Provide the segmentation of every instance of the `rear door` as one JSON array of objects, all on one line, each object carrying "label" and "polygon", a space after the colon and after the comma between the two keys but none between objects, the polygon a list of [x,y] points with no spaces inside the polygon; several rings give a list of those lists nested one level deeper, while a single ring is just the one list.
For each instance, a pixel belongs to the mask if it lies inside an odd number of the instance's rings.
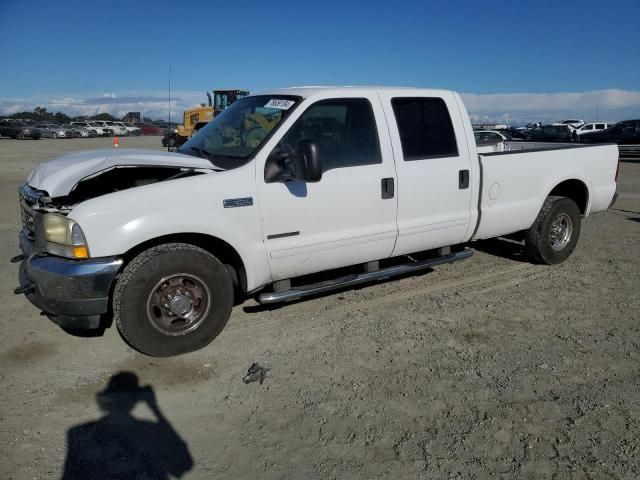
[{"label": "rear door", "polygon": [[319,182],[311,183],[292,181],[269,183],[264,178],[264,163],[258,165],[257,178],[265,244],[273,279],[279,280],[330,269],[390,257],[397,235],[396,219],[397,199],[395,192],[396,177],[389,135],[380,102],[375,92],[352,89],[347,96],[316,101],[294,113],[298,117],[277,145],[271,148],[271,155],[294,150],[299,140],[311,141],[318,145],[324,173]]},{"label": "rear door", "polygon": [[464,242],[471,222],[472,184],[469,151],[464,128],[453,92],[441,92],[436,96],[404,96],[401,91],[381,90],[380,94],[389,124],[398,178],[398,237],[393,256]]}]

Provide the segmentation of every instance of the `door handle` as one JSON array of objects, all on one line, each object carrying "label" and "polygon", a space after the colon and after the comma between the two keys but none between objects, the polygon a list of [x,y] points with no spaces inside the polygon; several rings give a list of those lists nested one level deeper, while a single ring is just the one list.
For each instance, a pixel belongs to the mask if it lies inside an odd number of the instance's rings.
[{"label": "door handle", "polygon": [[469,186],[469,170],[460,170],[459,173],[459,189],[467,189]]},{"label": "door handle", "polygon": [[394,178],[385,178],[381,180],[381,199],[390,199],[394,197],[395,190],[394,187]]}]

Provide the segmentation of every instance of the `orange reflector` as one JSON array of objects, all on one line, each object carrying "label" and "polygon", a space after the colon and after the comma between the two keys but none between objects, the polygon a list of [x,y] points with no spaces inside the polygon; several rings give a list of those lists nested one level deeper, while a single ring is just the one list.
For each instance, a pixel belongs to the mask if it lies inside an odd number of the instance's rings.
[{"label": "orange reflector", "polygon": [[75,258],[87,258],[89,257],[88,252],[88,250],[86,246],[76,246],[74,247],[73,248],[73,253]]}]

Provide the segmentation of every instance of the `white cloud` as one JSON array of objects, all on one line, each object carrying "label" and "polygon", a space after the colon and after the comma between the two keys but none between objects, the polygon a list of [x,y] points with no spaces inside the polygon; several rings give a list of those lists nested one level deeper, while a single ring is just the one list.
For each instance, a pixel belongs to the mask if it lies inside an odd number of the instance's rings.
[{"label": "white cloud", "polygon": [[582,92],[483,94],[461,94],[466,106],[474,122],[481,122],[510,121],[516,123],[531,121],[552,121],[570,117],[582,118],[588,121],[595,120],[596,109],[600,120],[615,121],[630,117],[640,117],[640,91],[631,91],[611,89]]},{"label": "white cloud", "polygon": [[[640,91],[631,91],[615,89],[581,92],[533,93],[461,94],[473,122],[506,122],[514,124],[521,124],[530,121],[543,121],[548,122],[570,117],[582,118],[588,121],[595,120],[597,107],[599,120],[612,122],[628,118],[640,118]],[[101,113],[109,113],[121,117],[129,111],[139,111],[146,117],[167,119],[169,107],[167,91],[148,91],[98,92],[86,94],[37,95],[23,98],[0,98],[0,113],[7,114],[23,111],[31,111],[37,106],[44,107],[53,112],[59,111],[72,115],[95,115]],[[171,105],[172,117],[177,119],[181,117],[183,110],[207,101],[205,91],[173,91]]]}]

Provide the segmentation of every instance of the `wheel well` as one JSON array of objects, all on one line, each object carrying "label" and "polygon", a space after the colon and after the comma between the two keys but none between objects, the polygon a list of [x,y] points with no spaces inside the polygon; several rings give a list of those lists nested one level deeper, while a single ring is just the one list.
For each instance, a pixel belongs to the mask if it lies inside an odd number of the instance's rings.
[{"label": "wheel well", "polygon": [[246,273],[243,261],[240,256],[234,248],[226,242],[216,237],[204,234],[194,233],[183,233],[162,236],[144,242],[134,247],[124,254],[124,261],[125,265],[128,263],[140,253],[154,246],[166,243],[186,243],[200,247],[214,255],[224,264],[233,268],[234,272],[230,272],[235,287],[242,292],[246,292],[247,287],[246,278]]},{"label": "wheel well", "polygon": [[587,186],[582,181],[575,179],[566,180],[557,185],[549,194],[549,196],[561,196],[569,198],[576,202],[581,213],[584,215],[587,208],[589,198],[589,194]]}]

